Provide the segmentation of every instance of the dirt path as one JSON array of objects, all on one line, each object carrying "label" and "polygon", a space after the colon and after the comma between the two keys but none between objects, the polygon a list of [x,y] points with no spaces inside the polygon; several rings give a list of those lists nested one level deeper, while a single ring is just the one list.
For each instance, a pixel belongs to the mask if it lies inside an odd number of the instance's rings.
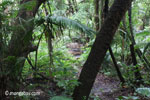
[{"label": "dirt path", "polygon": [[103,74],[100,73],[98,74],[93,87],[91,93],[92,95],[100,97],[102,100],[115,100],[115,98],[117,98],[119,96],[125,96],[129,94],[130,90],[121,88],[120,85],[120,83],[118,79],[111,77],[106,76]]},{"label": "dirt path", "polygon": [[106,100],[104,99],[108,100],[114,100],[110,98],[108,99],[108,95],[112,93],[114,91],[119,88],[119,81],[115,79],[111,78],[108,77],[103,75],[104,74],[98,74],[93,87],[91,92],[93,95],[98,96],[103,100]]}]

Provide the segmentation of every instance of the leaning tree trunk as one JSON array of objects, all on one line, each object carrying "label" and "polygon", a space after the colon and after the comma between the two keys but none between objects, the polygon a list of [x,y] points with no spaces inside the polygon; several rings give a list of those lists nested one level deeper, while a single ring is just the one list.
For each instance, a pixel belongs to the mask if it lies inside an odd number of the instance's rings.
[{"label": "leaning tree trunk", "polygon": [[[8,45],[7,51],[3,52],[3,56],[1,61],[0,59],[0,65],[1,63],[0,70],[1,68],[0,73],[0,98],[4,99],[6,98],[5,91],[7,90],[13,92],[13,91],[18,92],[19,90],[19,82],[22,71],[22,69],[24,65],[25,59],[29,53],[36,50],[36,47],[31,44],[32,38],[32,32],[34,28],[34,20],[33,22],[36,13],[39,7],[42,3],[46,1],[47,0],[22,0],[20,3],[21,6],[14,24],[14,27],[16,27],[16,29],[14,29],[11,39]],[[29,2],[33,3],[32,7],[33,6],[32,10],[29,10],[25,7],[27,6],[23,6],[26,2],[26,4]]]},{"label": "leaning tree trunk", "polygon": [[125,14],[125,13],[130,6],[132,1],[133,0],[115,0],[114,3],[110,9],[110,12],[109,12],[107,17],[104,22],[104,23],[101,28],[101,29],[98,33],[95,41],[93,45],[90,53],[87,60],[83,66],[83,68],[82,70],[78,81],[81,83],[76,87],[75,88],[73,95],[73,99],[76,100],[88,100],[89,95],[99,69],[107,51],[110,45],[114,35],[119,26],[120,22]]},{"label": "leaning tree trunk", "polygon": [[[125,81],[118,66],[117,63],[117,62],[115,58],[114,54],[112,50],[111,46],[110,44],[109,51],[110,54],[115,68],[118,76],[120,80],[122,83],[122,85]],[[106,18],[109,11],[109,0],[105,0],[105,4],[103,14],[104,12],[104,20]]]}]

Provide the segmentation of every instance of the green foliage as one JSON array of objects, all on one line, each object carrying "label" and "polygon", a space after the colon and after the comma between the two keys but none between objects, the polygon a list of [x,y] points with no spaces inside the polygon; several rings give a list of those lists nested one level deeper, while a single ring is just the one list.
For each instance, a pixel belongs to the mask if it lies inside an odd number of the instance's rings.
[{"label": "green foliage", "polygon": [[51,100],[71,100],[73,99],[63,96],[55,96],[50,99]]},{"label": "green foliage", "polygon": [[77,67],[76,64],[78,63],[75,58],[73,58],[71,54],[68,54],[68,51],[65,46],[62,46],[58,48],[53,48],[55,49],[54,52],[54,66],[55,66],[53,70],[53,76],[57,78],[54,79],[57,81],[57,85],[65,89],[67,93],[71,94],[75,86],[78,85],[77,78],[76,80],[77,69],[76,71]]},{"label": "green foliage", "polygon": [[145,88],[137,88],[136,91],[138,93],[142,95],[142,96],[146,96],[150,98],[150,88],[149,88],[143,87]]},{"label": "green foliage", "polygon": [[85,60],[88,56],[90,52],[91,48],[92,47],[86,47],[82,49],[83,51],[83,52],[80,56],[79,60],[81,63],[81,65],[83,65],[85,61]]},{"label": "green foliage", "polygon": [[[126,82],[126,84],[130,87],[134,87],[134,84],[136,80],[135,81],[135,77],[134,73],[136,72],[135,68],[136,66],[131,65],[127,65],[124,63],[119,63],[122,67],[120,68],[122,69],[120,69],[122,73],[124,78],[125,78]],[[138,65],[137,66],[138,68]]]},{"label": "green foliage", "polygon": [[94,27],[93,14],[94,16],[94,6],[92,2],[90,4],[89,1],[86,2],[82,3],[79,3],[78,6],[78,10],[79,8],[78,13],[77,11],[74,15],[70,16],[71,18],[71,19],[79,21],[81,21],[82,18],[82,23],[88,26],[89,27]]},{"label": "green foliage", "polygon": [[138,33],[136,33],[137,38],[138,37],[144,37],[150,35],[150,32],[148,31],[142,31]]},{"label": "green foliage", "polygon": [[135,96],[120,96],[115,100],[140,100],[139,97]]},{"label": "green foliage", "polygon": [[[147,100],[147,99],[149,100],[150,99],[150,88],[143,87],[143,88],[137,88],[133,96],[129,95],[128,96],[120,96],[118,98],[116,98],[116,100],[142,100],[140,98],[144,99],[144,98]],[[139,93],[137,94],[137,93]],[[140,94],[138,95],[138,94]]]},{"label": "green foliage", "polygon": [[21,5],[20,4],[20,8],[25,9],[28,11],[32,11],[35,7],[37,2],[36,0],[34,0],[26,2]]},{"label": "green foliage", "polygon": [[8,5],[13,4],[13,2],[8,0],[3,1],[0,5],[0,7],[6,8]]},{"label": "green foliage", "polygon": [[5,61],[3,62],[8,62],[12,63],[16,62],[16,57],[14,56],[9,56],[3,60]]}]

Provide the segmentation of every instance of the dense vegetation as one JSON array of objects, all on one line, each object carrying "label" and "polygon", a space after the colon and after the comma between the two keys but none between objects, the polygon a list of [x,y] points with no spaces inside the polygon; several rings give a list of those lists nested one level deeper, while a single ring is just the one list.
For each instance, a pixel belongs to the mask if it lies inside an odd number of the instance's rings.
[{"label": "dense vegetation", "polygon": [[[150,100],[150,6],[150,0],[0,0],[0,99],[3,100]],[[16,92],[25,92],[21,95]]]}]

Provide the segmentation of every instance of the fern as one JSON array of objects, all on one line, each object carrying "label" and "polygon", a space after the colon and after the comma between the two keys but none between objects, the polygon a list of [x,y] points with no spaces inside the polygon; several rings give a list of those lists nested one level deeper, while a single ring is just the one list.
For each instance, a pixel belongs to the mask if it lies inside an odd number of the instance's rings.
[{"label": "fern", "polygon": [[13,4],[13,2],[11,1],[2,1],[2,4],[1,2],[0,7],[5,7],[11,4]]},{"label": "fern", "polygon": [[96,32],[90,28],[82,24],[81,23],[74,20],[69,19],[65,17],[59,16],[47,16],[46,19],[47,22],[52,22],[54,24],[59,25],[57,26],[69,27],[73,28],[85,33],[89,36],[94,36],[92,35],[96,34]]}]

